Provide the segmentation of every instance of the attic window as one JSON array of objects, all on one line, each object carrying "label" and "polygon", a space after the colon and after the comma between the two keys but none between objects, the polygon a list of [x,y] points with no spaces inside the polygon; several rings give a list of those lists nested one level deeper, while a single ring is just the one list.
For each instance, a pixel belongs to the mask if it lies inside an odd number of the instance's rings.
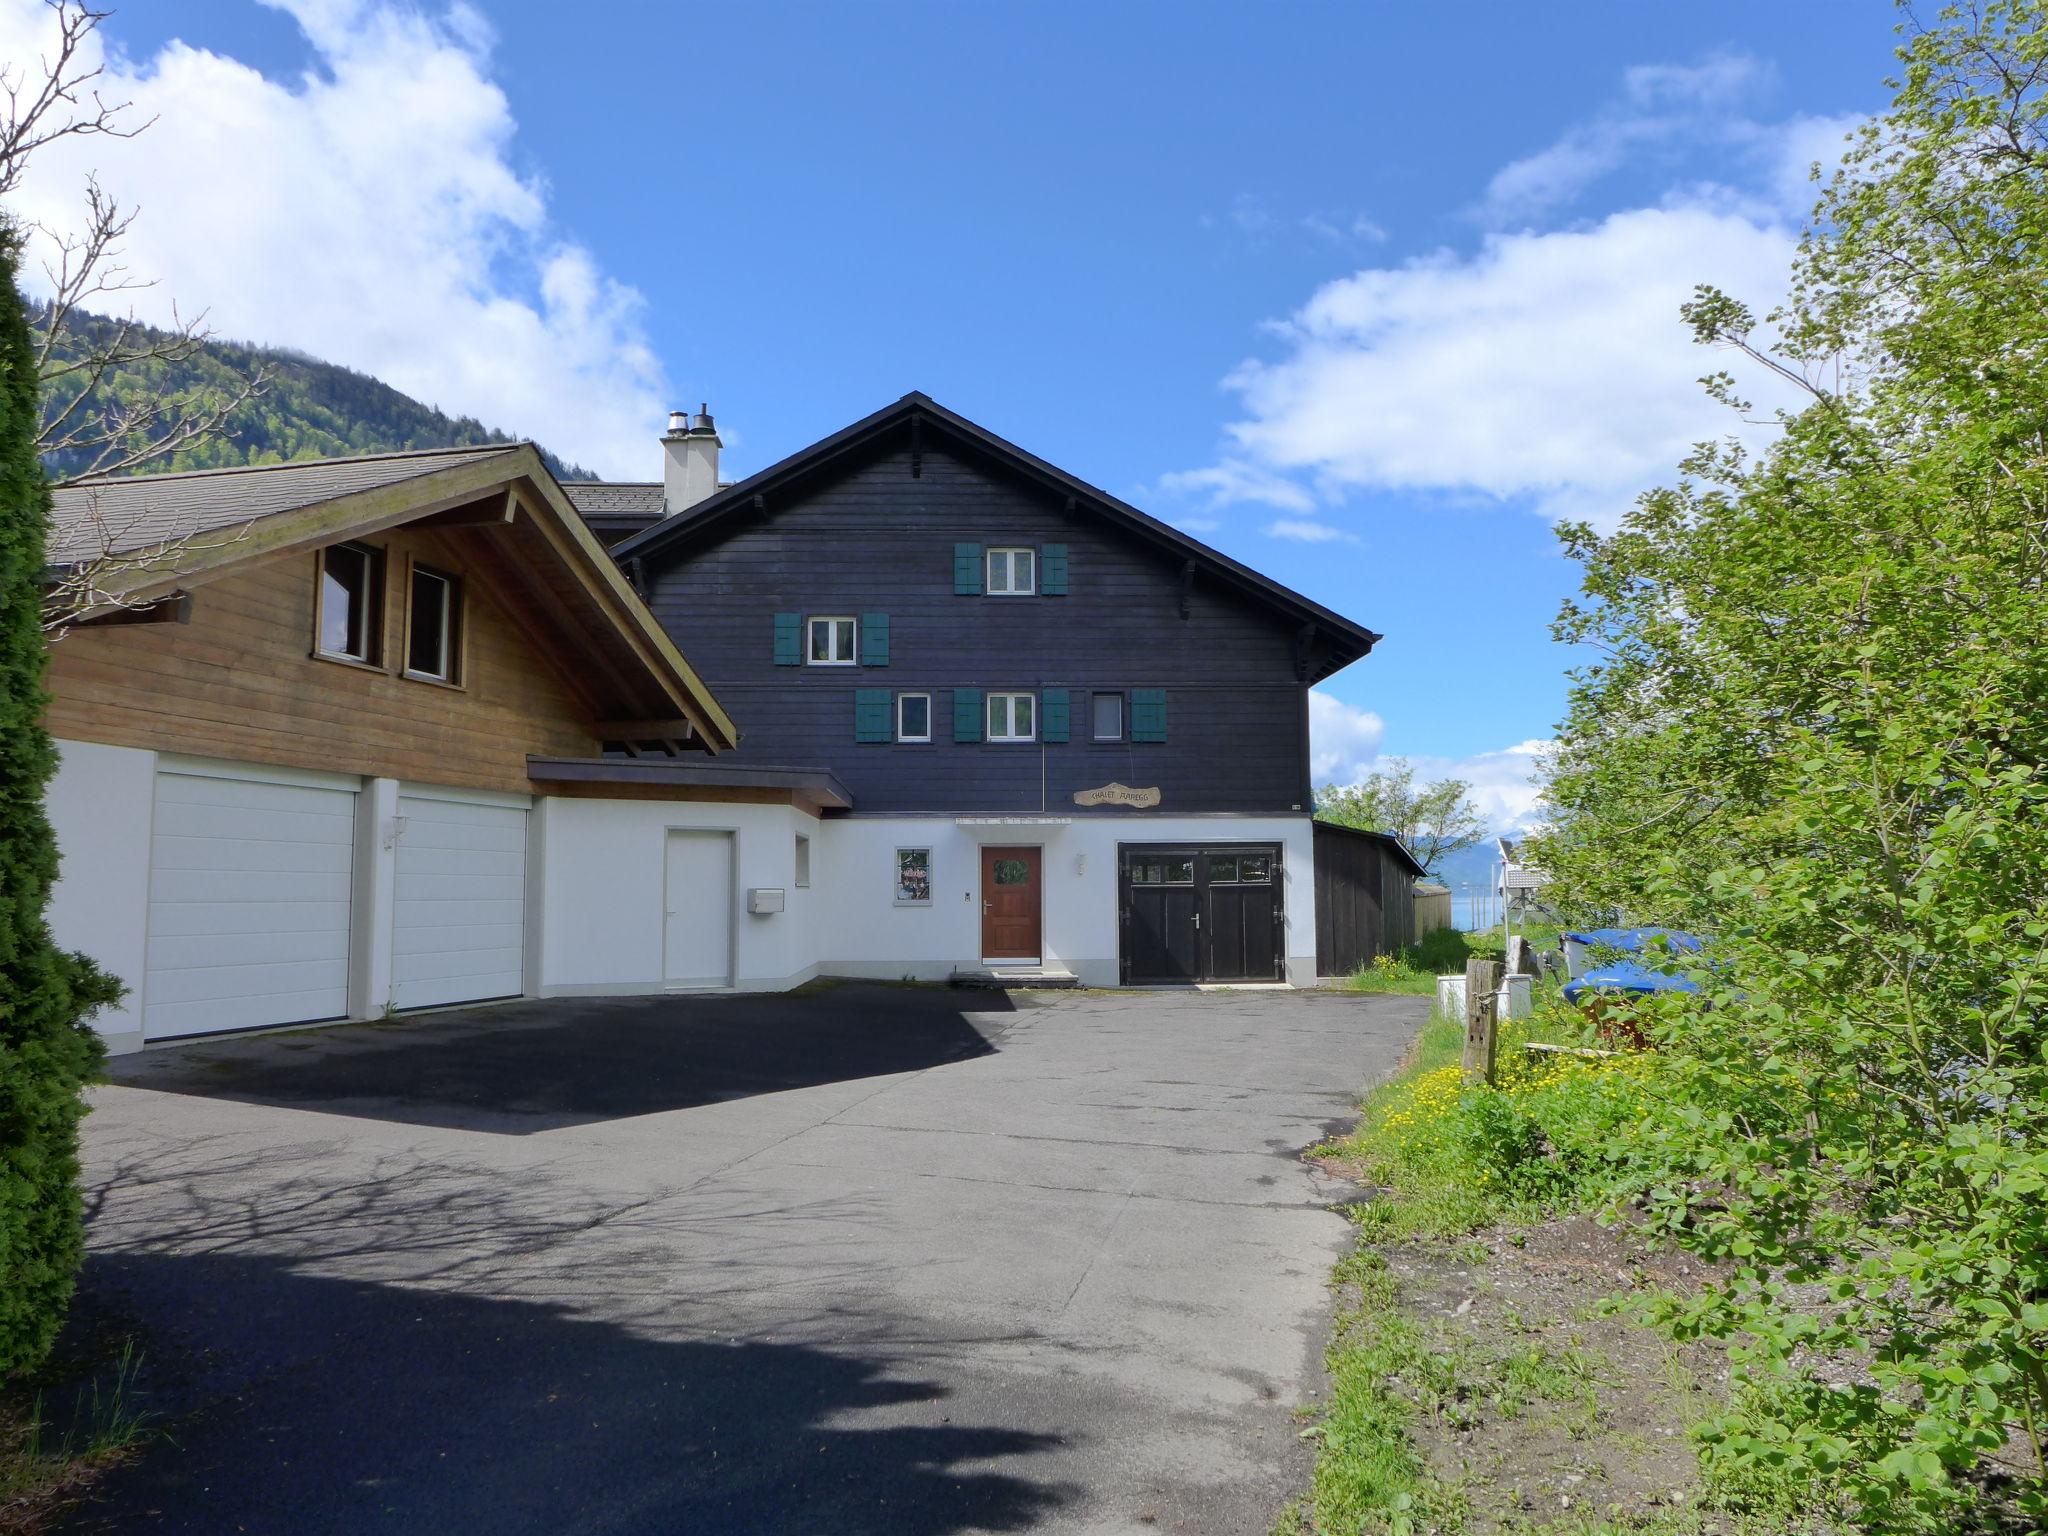
[{"label": "attic window", "polygon": [[417,565],[411,571],[408,619],[406,671],[412,677],[450,683],[457,682],[460,624],[460,584],[454,577]]},{"label": "attic window", "polygon": [[1035,570],[1036,554],[1032,548],[993,548],[986,552],[987,572],[986,592],[991,595],[1032,595],[1036,592]]},{"label": "attic window", "polygon": [[317,653],[324,657],[373,665],[379,662],[381,552],[360,544],[337,544],[320,551],[316,630]]}]

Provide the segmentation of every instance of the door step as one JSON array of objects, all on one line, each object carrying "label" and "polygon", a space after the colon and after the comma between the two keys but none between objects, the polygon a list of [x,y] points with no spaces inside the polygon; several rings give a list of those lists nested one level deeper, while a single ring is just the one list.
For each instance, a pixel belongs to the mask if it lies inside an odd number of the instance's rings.
[{"label": "door step", "polygon": [[1078,976],[1062,967],[1020,965],[954,969],[949,980],[955,986],[990,989],[1069,988],[1080,986]]}]

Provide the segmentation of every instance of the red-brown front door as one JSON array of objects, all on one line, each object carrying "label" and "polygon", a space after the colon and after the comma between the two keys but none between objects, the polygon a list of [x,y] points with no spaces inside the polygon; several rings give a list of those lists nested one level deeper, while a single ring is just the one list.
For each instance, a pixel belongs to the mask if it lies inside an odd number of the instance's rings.
[{"label": "red-brown front door", "polygon": [[1036,847],[984,847],[982,854],[982,958],[986,960],[1042,959],[1040,868],[1040,849]]}]

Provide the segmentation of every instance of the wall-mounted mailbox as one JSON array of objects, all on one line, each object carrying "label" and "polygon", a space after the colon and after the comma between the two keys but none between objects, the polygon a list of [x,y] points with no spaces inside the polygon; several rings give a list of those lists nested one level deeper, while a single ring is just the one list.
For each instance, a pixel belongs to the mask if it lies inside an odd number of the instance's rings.
[{"label": "wall-mounted mailbox", "polygon": [[781,888],[750,888],[747,894],[747,909],[749,913],[758,915],[782,913],[785,909],[785,890]]}]

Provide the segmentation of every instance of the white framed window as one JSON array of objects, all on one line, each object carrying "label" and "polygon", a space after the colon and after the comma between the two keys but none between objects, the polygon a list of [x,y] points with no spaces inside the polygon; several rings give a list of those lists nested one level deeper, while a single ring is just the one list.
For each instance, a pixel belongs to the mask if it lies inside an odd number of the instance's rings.
[{"label": "white framed window", "polygon": [[797,888],[808,888],[811,883],[811,838],[802,834],[796,834],[794,840],[794,866],[793,885]]},{"label": "white framed window", "polygon": [[931,873],[931,850],[927,847],[904,847],[895,849],[895,902],[899,905],[930,905],[932,888]]},{"label": "white framed window", "polygon": [[987,702],[987,737],[992,742],[1004,741],[1027,742],[1035,739],[1035,695],[1031,693],[990,693]]},{"label": "white framed window", "polygon": [[460,611],[460,583],[453,577],[419,565],[411,570],[407,626],[406,675],[446,683],[456,682]]},{"label": "white framed window", "polygon": [[806,659],[809,665],[857,665],[857,620],[849,616],[810,617],[807,624],[808,636]]},{"label": "white framed window", "polygon": [[377,665],[382,619],[380,580],[381,553],[377,550],[360,544],[337,544],[320,551],[316,648],[323,657]]},{"label": "white framed window", "polygon": [[897,741],[908,743],[929,743],[931,739],[931,696],[926,693],[902,693],[897,696]]},{"label": "white framed window", "polygon": [[1124,696],[1119,692],[1097,692],[1092,695],[1091,735],[1094,742],[1120,742],[1124,736]]},{"label": "white framed window", "polygon": [[987,568],[986,592],[990,595],[1034,595],[1036,588],[1036,551],[1031,548],[991,548],[986,552]]}]

